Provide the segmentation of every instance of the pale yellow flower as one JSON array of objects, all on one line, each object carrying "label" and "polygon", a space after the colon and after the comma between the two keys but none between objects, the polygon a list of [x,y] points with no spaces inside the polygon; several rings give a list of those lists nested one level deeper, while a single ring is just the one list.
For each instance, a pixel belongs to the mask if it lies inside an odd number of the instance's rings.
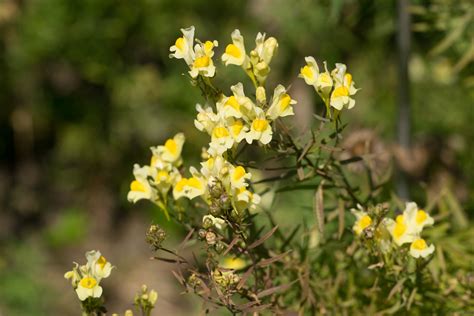
[{"label": "pale yellow flower", "polygon": [[[174,137],[167,140],[164,145],[157,146],[151,148],[154,156],[161,160],[165,162],[171,163],[178,166],[182,163],[181,156],[182,149],[185,139],[184,133],[177,133]],[[152,167],[154,165],[154,161],[152,159],[151,163]]]},{"label": "pale yellow flower", "polygon": [[80,280],[76,289],[76,292],[80,300],[83,301],[87,299],[88,297],[92,297],[97,298],[101,296],[103,291],[101,286],[99,286],[98,280],[91,276],[87,275]]},{"label": "pale yellow flower", "polygon": [[241,166],[235,166],[237,167],[232,167],[230,171],[230,182],[233,189],[239,189],[247,186],[246,181],[251,179],[251,174],[246,172],[245,168]]},{"label": "pale yellow flower", "polygon": [[286,87],[279,85],[275,88],[273,97],[270,108],[267,111],[267,116],[273,120],[279,117],[283,117],[287,116],[294,115],[294,113],[292,105],[298,103],[290,97],[286,92]]},{"label": "pale yellow flower", "polygon": [[135,177],[135,180],[131,182],[130,186],[130,190],[127,196],[129,201],[135,203],[139,200],[143,199],[147,199],[151,200],[154,196],[153,190],[149,183],[147,178],[152,175],[152,171],[149,166],[145,166],[141,167],[135,163],[133,172]]},{"label": "pale yellow flower", "polygon": [[335,82],[334,89],[331,94],[330,101],[330,105],[340,111],[345,106],[349,109],[355,106],[355,101],[352,97],[357,91],[354,85],[351,74],[346,72],[346,65],[337,63],[335,68],[331,74]]},{"label": "pale yellow flower", "polygon": [[93,250],[86,252],[86,257],[88,262],[87,264],[88,268],[91,273],[93,277],[99,281],[103,278],[107,278],[111,273],[113,267],[110,262],[107,261],[105,257],[101,255],[100,251]]},{"label": "pale yellow flower", "polygon": [[250,144],[255,140],[260,141],[263,145],[267,144],[271,141],[273,132],[272,133],[272,128],[269,120],[266,119],[265,114],[262,109],[256,107],[256,118],[252,121],[250,129],[247,133],[245,137],[246,141]]},{"label": "pale yellow flower", "polygon": [[410,250],[410,255],[414,257],[415,258],[421,258],[419,257],[425,258],[432,254],[435,249],[435,247],[432,243],[429,247],[426,243],[424,239],[418,238],[411,243]]},{"label": "pale yellow flower", "polygon": [[353,226],[353,231],[354,231],[356,235],[360,235],[367,227],[371,226],[373,221],[371,217],[369,216],[367,212],[361,210],[351,209],[352,214],[356,217],[356,220]]},{"label": "pale yellow flower", "polygon": [[245,66],[246,61],[247,57],[245,49],[244,40],[238,28],[231,33],[232,41],[233,43],[226,46],[225,52],[222,56],[222,60],[226,66],[230,64],[241,66]]},{"label": "pale yellow flower", "polygon": [[183,36],[178,38],[173,46],[170,47],[170,51],[173,52],[170,56],[170,58],[184,59],[187,64],[191,66],[195,58],[193,57],[195,56],[193,48],[194,36],[195,29],[194,26],[185,29],[181,29]]},{"label": "pale yellow flower", "polygon": [[211,135],[211,141],[209,145],[209,153],[212,155],[222,155],[226,151],[231,148],[234,144],[234,139],[230,131],[223,123],[213,128]]},{"label": "pale yellow flower", "polygon": [[240,270],[246,267],[247,265],[246,261],[244,259],[237,257],[229,256],[228,256],[221,258],[219,266],[225,269]]},{"label": "pale yellow flower", "polygon": [[198,75],[201,75],[205,77],[213,77],[215,74],[215,67],[213,62],[212,57],[214,53],[213,49],[218,46],[218,41],[207,41],[204,43],[200,43],[195,46],[195,58],[193,62],[190,66],[191,70],[190,69],[189,73],[192,78],[197,78]]},{"label": "pale yellow flower", "polygon": [[197,129],[201,131],[206,131],[209,135],[213,132],[212,131],[219,121],[219,117],[213,111],[211,107],[209,107],[203,108],[200,104],[196,104],[196,109],[198,112],[196,119],[194,120],[194,124]]},{"label": "pale yellow flower", "polygon": [[192,199],[198,196],[205,194],[206,190],[206,183],[204,179],[195,173],[192,177],[188,178],[183,178],[178,181],[174,187],[173,192],[174,199],[176,200],[184,196],[188,198],[188,199]]}]

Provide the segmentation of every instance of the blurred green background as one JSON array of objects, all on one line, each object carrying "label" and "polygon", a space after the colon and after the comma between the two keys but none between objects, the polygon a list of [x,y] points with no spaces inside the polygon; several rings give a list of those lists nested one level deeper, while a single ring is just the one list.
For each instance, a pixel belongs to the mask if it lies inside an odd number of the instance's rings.
[{"label": "blurred green background", "polygon": [[[219,41],[217,57],[229,42],[231,31],[238,27],[246,39],[247,48],[253,48],[256,32],[261,31],[277,38],[280,45],[269,82],[292,85],[292,93],[298,101],[296,119],[305,124],[305,111],[311,111],[316,96],[297,76],[307,54],[321,61],[347,63],[359,89],[356,108],[346,113],[350,134],[369,129],[384,145],[385,151],[409,172],[412,193],[421,205],[427,201],[423,192],[447,187],[472,218],[474,203],[474,12],[472,2],[442,0],[412,1],[412,47],[409,67],[413,122],[412,138],[414,159],[397,154],[395,131],[397,108],[397,1],[342,0],[310,1],[264,0],[242,1],[148,0],[122,1],[104,0],[0,0],[0,315],[78,315],[79,304],[63,274],[72,267],[72,261],[84,262],[83,252],[98,248],[117,268],[104,286],[110,312],[123,312],[143,282],[159,290],[159,310],[164,315],[185,315],[200,306],[177,294],[181,291],[168,272],[169,267],[148,260],[150,253],[144,241],[144,232],[152,221],[168,226],[172,238],[179,240],[181,232],[148,203],[130,204],[126,201],[133,163],[148,164],[150,148],[182,130],[187,136],[183,157],[188,164],[197,163],[207,137],[193,128],[194,104],[202,101],[199,92],[191,87],[183,73],[187,71],[183,62],[169,59],[169,47],[180,34],[179,29],[194,24],[199,40],[215,39]],[[248,79],[235,67],[225,68],[216,60],[222,81],[217,84],[227,92],[229,85]]]}]

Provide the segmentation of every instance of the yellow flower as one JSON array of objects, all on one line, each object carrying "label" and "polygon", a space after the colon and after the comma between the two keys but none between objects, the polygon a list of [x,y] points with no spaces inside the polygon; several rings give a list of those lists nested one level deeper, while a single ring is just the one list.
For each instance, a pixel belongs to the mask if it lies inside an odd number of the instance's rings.
[{"label": "yellow flower", "polygon": [[93,277],[99,281],[103,278],[107,278],[111,273],[113,267],[110,262],[107,261],[105,257],[101,255],[100,251],[91,250],[91,251],[86,252],[86,257],[88,262],[87,265],[88,268]]},{"label": "yellow flower", "polygon": [[352,79],[352,75],[346,72],[346,65],[337,63],[335,68],[331,74],[335,82],[334,89],[331,94],[330,105],[340,111],[345,105],[350,110],[355,104],[355,100],[351,97],[358,91],[355,87]]},{"label": "yellow flower", "polygon": [[261,203],[261,199],[260,195],[251,192],[244,187],[239,188],[234,194],[238,195],[237,196],[234,203],[238,211],[242,211],[246,209],[247,209],[252,212],[257,210],[257,206]]},{"label": "yellow flower", "polygon": [[135,163],[133,172],[135,177],[135,180],[131,182],[130,186],[130,190],[127,196],[129,201],[135,203],[139,200],[143,199],[147,199],[151,200],[154,196],[154,192],[147,179],[150,176],[152,176],[152,169],[148,166],[141,167]]},{"label": "yellow flower", "polygon": [[294,115],[294,113],[292,105],[298,103],[290,97],[286,92],[285,86],[278,85],[275,89],[271,105],[267,112],[267,116],[274,120],[279,117]]},{"label": "yellow flower", "polygon": [[76,289],[76,292],[80,300],[83,301],[90,297],[99,298],[102,294],[102,287],[99,286],[99,282],[94,277],[87,275],[80,280]]},{"label": "yellow flower", "polygon": [[269,121],[266,119],[265,114],[261,108],[255,108],[256,116],[253,120],[251,124],[250,131],[246,134],[245,138],[247,143],[251,144],[255,140],[259,140],[263,145],[267,144],[271,141],[273,132],[272,133],[272,128]]},{"label": "yellow flower", "polygon": [[241,66],[245,66],[245,62],[247,58],[244,44],[244,40],[238,28],[231,33],[232,41],[233,43],[226,46],[225,52],[222,56],[222,60],[226,66],[230,64]]},{"label": "yellow flower", "polygon": [[317,78],[318,78],[319,74],[319,68],[316,61],[315,61],[314,57],[310,56],[306,56],[308,57],[305,57],[306,65],[300,69],[300,72],[299,77],[304,79],[306,83],[307,84],[311,86],[315,86]]},{"label": "yellow flower", "polygon": [[209,145],[209,152],[212,156],[213,154],[222,155],[226,151],[232,147],[234,143],[234,139],[231,133],[227,127],[223,125],[217,125],[212,131],[211,137],[211,141]]},{"label": "yellow flower", "polygon": [[189,178],[183,178],[176,183],[173,190],[173,194],[175,201],[183,196],[189,198],[187,199],[192,199],[198,196],[204,195],[206,191],[206,184],[203,178],[199,177],[197,174],[193,174],[193,176]]},{"label": "yellow flower", "polygon": [[218,46],[218,41],[207,41],[204,43],[200,43],[195,46],[195,58],[190,68],[192,69],[188,72],[192,78],[196,78],[199,74],[205,77],[213,77],[215,74],[215,67],[212,58],[214,54],[213,48]]},{"label": "yellow flower", "polygon": [[71,283],[74,288],[75,286],[76,288],[77,284],[81,278],[81,277],[78,271],[78,265],[79,264],[75,263],[75,267],[70,271],[69,271],[64,274],[64,278],[72,280],[71,281]]},{"label": "yellow flower", "polygon": [[419,209],[415,202],[408,202],[405,207],[404,214],[408,219],[415,233],[420,234],[424,227],[434,225],[434,219],[427,213],[423,210]]},{"label": "yellow flower", "polygon": [[365,212],[361,210],[351,209],[352,214],[356,217],[356,220],[353,226],[353,231],[354,231],[356,235],[360,235],[364,230],[372,224],[372,218]]},{"label": "yellow flower", "polygon": [[[155,161],[160,161],[173,164],[177,166],[180,166],[182,162],[181,155],[182,149],[185,139],[184,133],[177,133],[174,137],[167,140],[164,145],[157,146],[151,148],[153,155],[157,157]],[[164,168],[163,164],[159,165],[152,160],[152,166],[160,168]]]},{"label": "yellow flower", "polygon": [[269,38],[265,40],[266,34],[264,33],[258,33],[256,39],[256,46],[255,50],[259,58],[259,61],[263,62],[267,65],[269,65],[278,47],[278,43],[276,39],[273,37],[269,37]]},{"label": "yellow flower", "polygon": [[246,187],[247,185],[245,181],[250,179],[251,178],[251,174],[246,172],[245,168],[241,166],[236,166],[238,167],[232,167],[231,171],[230,172],[230,182],[233,189],[239,189],[243,187]]},{"label": "yellow flower", "polygon": [[241,258],[237,257],[226,256],[220,260],[220,267],[225,269],[240,270],[246,267],[247,265],[245,260]]},{"label": "yellow flower", "polygon": [[170,51],[173,52],[170,56],[170,58],[184,59],[188,65],[192,65],[194,58],[193,41],[194,43],[194,30],[195,32],[194,25],[190,27],[185,29],[181,29],[184,37],[180,37],[176,40],[174,45],[170,47]]},{"label": "yellow flower", "polygon": [[213,112],[212,108],[208,107],[204,109],[200,104],[196,104],[196,109],[198,112],[196,119],[194,120],[194,124],[197,129],[201,131],[205,131],[209,134],[211,134],[214,128],[219,120],[219,117]]},{"label": "yellow flower", "polygon": [[418,238],[411,243],[410,250],[410,255],[414,257],[414,258],[418,258],[420,257],[425,258],[432,254],[434,252],[435,248],[433,244],[432,243],[429,247],[426,243],[424,239]]}]

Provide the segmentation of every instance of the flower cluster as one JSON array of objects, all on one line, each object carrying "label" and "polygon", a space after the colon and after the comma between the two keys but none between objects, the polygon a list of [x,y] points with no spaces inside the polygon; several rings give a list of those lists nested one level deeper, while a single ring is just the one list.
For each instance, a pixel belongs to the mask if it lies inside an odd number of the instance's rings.
[{"label": "flower cluster", "polygon": [[270,143],[273,134],[272,127],[272,122],[278,118],[287,116],[294,115],[292,106],[297,102],[290,97],[285,87],[279,84],[275,89],[272,98],[267,105],[266,94],[264,87],[258,87],[256,92],[257,98],[256,103],[245,95],[242,83],[239,83],[231,87],[232,95],[228,96],[222,94],[216,104],[216,111],[213,110],[211,106],[202,107],[199,103],[196,107],[198,112],[195,122],[196,128],[209,134],[211,138],[208,153],[211,155],[221,155],[226,151],[234,147],[244,140],[250,145],[255,141],[263,145]]},{"label": "flower cluster", "polygon": [[169,47],[171,52],[170,56],[179,59],[184,59],[190,69],[189,74],[192,78],[196,78],[200,75],[206,77],[214,77],[216,68],[214,65],[212,58],[214,54],[214,48],[218,46],[218,41],[207,41],[203,42],[196,40],[197,44],[194,46],[194,34],[195,30],[194,25],[185,29],[181,29],[183,36],[178,38],[173,46]]},{"label": "flower cluster", "polygon": [[235,29],[231,35],[232,43],[226,46],[225,52],[222,56],[222,60],[226,66],[230,64],[233,65],[241,66],[252,80],[255,86],[263,86],[270,71],[271,70],[269,65],[278,47],[278,42],[273,36],[265,40],[266,34],[258,33],[256,39],[256,45],[255,49],[251,50],[249,55],[247,55],[243,37],[238,29]]},{"label": "flower cluster", "polygon": [[110,276],[113,267],[99,251],[94,250],[86,252],[87,264],[79,266],[76,262],[72,270],[65,273],[64,277],[70,280],[72,285],[81,301],[85,301],[88,297],[97,298],[101,297],[103,289],[100,285],[101,280]]},{"label": "flower cluster", "polygon": [[181,179],[181,175],[178,169],[182,164],[181,152],[185,139],[184,134],[180,133],[167,140],[164,145],[150,148],[152,153],[150,164],[141,167],[135,163],[133,172],[136,179],[130,183],[130,190],[128,194],[128,200],[135,203],[139,200],[144,199],[150,200],[159,206],[165,213],[168,217],[167,204],[167,198],[171,188],[175,186]]},{"label": "flower cluster", "polygon": [[301,68],[299,76],[305,80],[306,84],[313,86],[326,105],[328,116],[330,107],[334,107],[337,111],[341,111],[345,106],[349,109],[353,108],[355,104],[353,97],[357,92],[352,76],[347,70],[346,64],[336,63],[336,68],[329,73],[326,62],[323,63],[324,67],[324,71],[321,72],[316,61],[313,57],[309,56],[304,59],[307,64]]},{"label": "flower cluster", "polygon": [[410,255],[416,258],[426,258],[434,252],[435,248],[433,244],[428,246],[425,240],[420,236],[424,227],[433,225],[434,221],[432,217],[423,210],[418,208],[417,204],[413,202],[408,202],[402,214],[398,215],[395,220],[388,218],[384,218],[378,223],[377,227],[374,227],[375,221],[368,213],[361,210],[357,210],[353,209],[352,212],[356,218],[353,230],[356,235],[360,235],[365,232],[373,232],[375,239],[380,245],[380,249],[384,252],[390,251],[392,245],[396,247],[402,247],[406,244],[410,244],[409,251]]}]

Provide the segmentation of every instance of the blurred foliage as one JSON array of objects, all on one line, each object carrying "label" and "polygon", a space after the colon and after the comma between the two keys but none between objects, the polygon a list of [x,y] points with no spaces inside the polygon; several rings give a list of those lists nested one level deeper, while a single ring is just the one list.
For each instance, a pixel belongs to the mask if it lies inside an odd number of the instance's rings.
[{"label": "blurred foliage", "polygon": [[[48,268],[39,258],[51,255],[52,249],[83,240],[88,233],[80,229],[92,211],[98,215],[103,208],[113,215],[100,217],[102,224],[113,225],[129,213],[130,207],[125,200],[132,162],[140,162],[148,153],[148,147],[162,142],[165,137],[178,131],[186,133],[188,140],[184,155],[188,162],[197,161],[196,154],[204,143],[204,136],[197,133],[191,124],[198,95],[179,74],[185,71],[180,64],[170,62],[167,50],[182,28],[194,24],[206,38],[215,35],[221,46],[230,41],[228,35],[235,27],[248,34],[264,31],[278,38],[283,48],[275,62],[275,80],[291,85],[306,53],[332,62],[343,59],[350,66],[361,87],[357,110],[350,112],[357,124],[372,127],[389,142],[394,134],[396,106],[396,1],[343,0],[293,1],[280,0],[238,1],[223,0],[209,4],[193,0],[138,0],[134,1],[90,0],[77,1],[45,0],[2,0],[0,4],[0,225],[0,247],[10,251],[2,251],[0,310],[9,315],[32,314],[32,307],[49,304],[35,295],[43,291],[30,267],[7,274],[16,263],[3,257],[27,256],[24,252],[32,251],[28,237],[45,233],[43,243],[51,247],[41,256],[31,255],[32,260],[19,260],[23,264],[30,264],[39,270]],[[436,158],[427,168],[428,175],[443,167],[453,174],[451,182],[464,184],[468,193],[456,196],[471,218],[474,205],[474,160],[472,148],[474,136],[474,103],[472,50],[473,18],[471,0],[413,0],[413,56],[411,66],[415,138],[436,137],[440,150],[434,153],[435,157],[442,157],[440,151],[452,156],[450,166]],[[427,200],[421,187],[414,184],[413,193],[420,202]],[[20,283],[31,292],[27,297],[18,291]],[[71,208],[78,205],[88,213],[84,217]],[[421,176],[414,179],[429,184],[433,177]],[[229,74],[227,86],[242,78]]]}]

